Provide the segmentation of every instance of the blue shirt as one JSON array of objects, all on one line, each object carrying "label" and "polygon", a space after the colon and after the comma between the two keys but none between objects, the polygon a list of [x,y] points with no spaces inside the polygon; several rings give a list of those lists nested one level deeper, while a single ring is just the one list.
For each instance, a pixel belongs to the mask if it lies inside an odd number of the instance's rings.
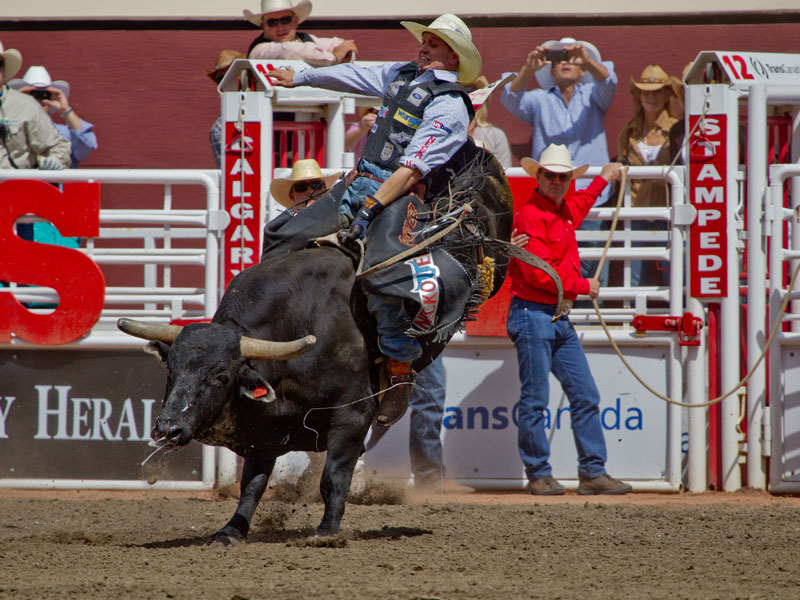
[{"label": "blue shirt", "polygon": [[[540,88],[515,93],[510,91],[511,82],[502,91],[501,102],[510,113],[533,127],[531,157],[538,160],[543,150],[551,144],[563,144],[568,148],[574,166],[588,164],[592,166],[601,166],[608,163],[609,159],[604,120],[613,99],[617,84],[617,79],[612,62],[602,62],[609,72],[609,77],[602,81],[592,81],[588,83],[577,83],[568,105],[557,86],[553,86],[546,90]],[[607,202],[614,186],[607,186],[594,205],[601,205]],[[584,189],[590,185],[591,179],[576,179],[576,189]]]},{"label": "blue shirt", "polygon": [[98,145],[96,135],[92,130],[94,125],[81,119],[81,128],[75,131],[65,124],[53,123],[60,135],[65,139],[71,142],[71,164],[70,168],[77,168],[80,162],[83,162],[93,150],[97,149]]},{"label": "blue shirt", "polygon": [[[423,115],[423,121],[406,148],[401,161],[404,166],[416,168],[424,177],[434,168],[447,162],[467,140],[469,116],[465,103],[459,95],[446,93],[435,96],[425,108]],[[399,63],[370,66],[362,66],[347,63],[339,65],[309,69],[294,74],[294,85],[309,85],[344,92],[353,92],[382,98],[388,86],[397,79],[400,68],[408,63]],[[417,75],[411,86],[436,79],[451,82],[457,81],[457,72],[439,70],[427,70]]]}]

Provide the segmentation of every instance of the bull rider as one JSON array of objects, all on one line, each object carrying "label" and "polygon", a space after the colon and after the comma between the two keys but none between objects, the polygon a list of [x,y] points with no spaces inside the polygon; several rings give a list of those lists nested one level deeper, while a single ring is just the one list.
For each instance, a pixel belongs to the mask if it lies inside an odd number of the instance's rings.
[{"label": "bull rider", "polygon": [[[386,206],[407,194],[419,180],[452,158],[468,139],[468,126],[474,114],[470,100],[461,84],[473,81],[480,75],[482,68],[480,53],[472,41],[471,32],[461,19],[451,14],[442,14],[428,26],[408,21],[400,22],[420,43],[416,62],[363,66],[344,64],[296,72],[285,69],[274,69],[270,74],[279,86],[290,87],[305,85],[384,98],[378,117],[364,149],[355,177],[351,179],[339,205],[340,221],[349,224],[346,241],[363,240],[370,223]],[[377,420],[378,425],[388,426],[398,421],[406,411],[415,378],[411,363],[423,354],[418,341],[406,335],[406,317],[402,299],[369,293],[368,308],[377,323],[378,340],[389,385],[382,399]]]}]

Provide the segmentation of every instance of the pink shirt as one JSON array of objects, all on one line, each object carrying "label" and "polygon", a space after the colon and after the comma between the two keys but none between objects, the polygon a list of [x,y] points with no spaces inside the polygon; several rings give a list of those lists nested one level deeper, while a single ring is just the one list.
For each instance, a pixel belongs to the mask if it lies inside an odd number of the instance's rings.
[{"label": "pink shirt", "polygon": [[333,53],[334,49],[344,41],[342,38],[335,37],[331,38],[318,38],[312,34],[308,34],[312,41],[308,42],[297,40],[286,42],[266,42],[256,45],[251,51],[248,58],[261,60],[274,59],[303,60],[314,66],[331,65],[337,63],[337,59]]}]

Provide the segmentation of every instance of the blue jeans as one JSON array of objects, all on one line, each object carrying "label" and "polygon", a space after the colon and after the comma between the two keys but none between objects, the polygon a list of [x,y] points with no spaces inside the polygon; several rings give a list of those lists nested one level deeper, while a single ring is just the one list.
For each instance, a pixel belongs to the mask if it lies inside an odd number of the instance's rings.
[{"label": "blue jeans", "polygon": [[[406,314],[403,299],[377,294],[369,294],[367,306],[370,313],[376,321],[381,353],[400,361],[409,362],[422,356],[422,349],[418,342],[405,334]],[[378,181],[364,177],[358,177],[346,188],[339,206],[340,217],[350,223],[363,204],[367,194],[374,194],[382,183]],[[357,170],[369,173],[383,180],[387,179],[392,172],[381,168],[361,159]]]},{"label": "blue jeans", "polygon": [[406,313],[403,299],[377,294],[369,293],[367,300],[367,306],[368,310],[375,320],[378,337],[378,344],[382,354],[403,362],[410,362],[422,356],[422,349],[419,342],[405,334],[406,326]]},{"label": "blue jeans", "polygon": [[507,331],[515,345],[518,357],[521,392],[518,416],[518,442],[520,455],[527,475],[530,480],[552,475],[552,469],[548,461],[550,452],[544,412],[549,402],[549,374],[551,370],[560,383],[570,404],[570,418],[579,461],[578,474],[583,477],[592,478],[605,474],[606,449],[598,405],[600,397],[580,342],[572,324],[565,315],[553,324],[554,306],[529,302],[513,296],[507,321]]},{"label": "blue jeans", "polygon": [[415,387],[409,398],[410,416],[409,451],[411,470],[417,480],[422,480],[440,478],[444,476],[443,451],[440,437],[445,401],[445,374],[441,355],[418,374]]},{"label": "blue jeans", "polygon": [[[349,224],[363,204],[368,194],[374,194],[380,186],[381,182],[365,177],[357,177],[346,189],[340,202],[339,211],[341,216],[345,218]],[[358,165],[358,171],[367,172],[385,181],[393,172],[383,169],[364,160],[361,160]]]},{"label": "blue jeans", "polygon": [[[663,263],[663,267],[659,269],[659,264],[663,261],[637,260],[630,262],[631,274],[631,287],[651,285],[651,278],[654,278],[654,285],[659,285],[668,286],[670,278],[670,267],[668,261]],[[655,220],[650,220],[646,221],[633,221],[630,228],[635,231],[665,231],[669,228],[665,221]],[[633,242],[632,247],[646,247],[650,245],[644,242]]]}]

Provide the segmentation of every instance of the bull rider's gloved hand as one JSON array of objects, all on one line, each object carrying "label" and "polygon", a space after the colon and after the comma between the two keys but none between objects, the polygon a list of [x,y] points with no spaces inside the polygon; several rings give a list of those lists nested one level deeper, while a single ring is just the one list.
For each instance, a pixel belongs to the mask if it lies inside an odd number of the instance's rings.
[{"label": "bull rider's gloved hand", "polygon": [[60,162],[54,158],[49,156],[45,156],[39,160],[38,165],[40,170],[63,170],[64,166]]},{"label": "bull rider's gloved hand", "polygon": [[361,240],[365,237],[367,228],[373,219],[383,210],[384,206],[371,195],[368,194],[363,205],[356,215],[354,220],[349,230],[342,240],[344,244],[355,245],[357,240]]}]

